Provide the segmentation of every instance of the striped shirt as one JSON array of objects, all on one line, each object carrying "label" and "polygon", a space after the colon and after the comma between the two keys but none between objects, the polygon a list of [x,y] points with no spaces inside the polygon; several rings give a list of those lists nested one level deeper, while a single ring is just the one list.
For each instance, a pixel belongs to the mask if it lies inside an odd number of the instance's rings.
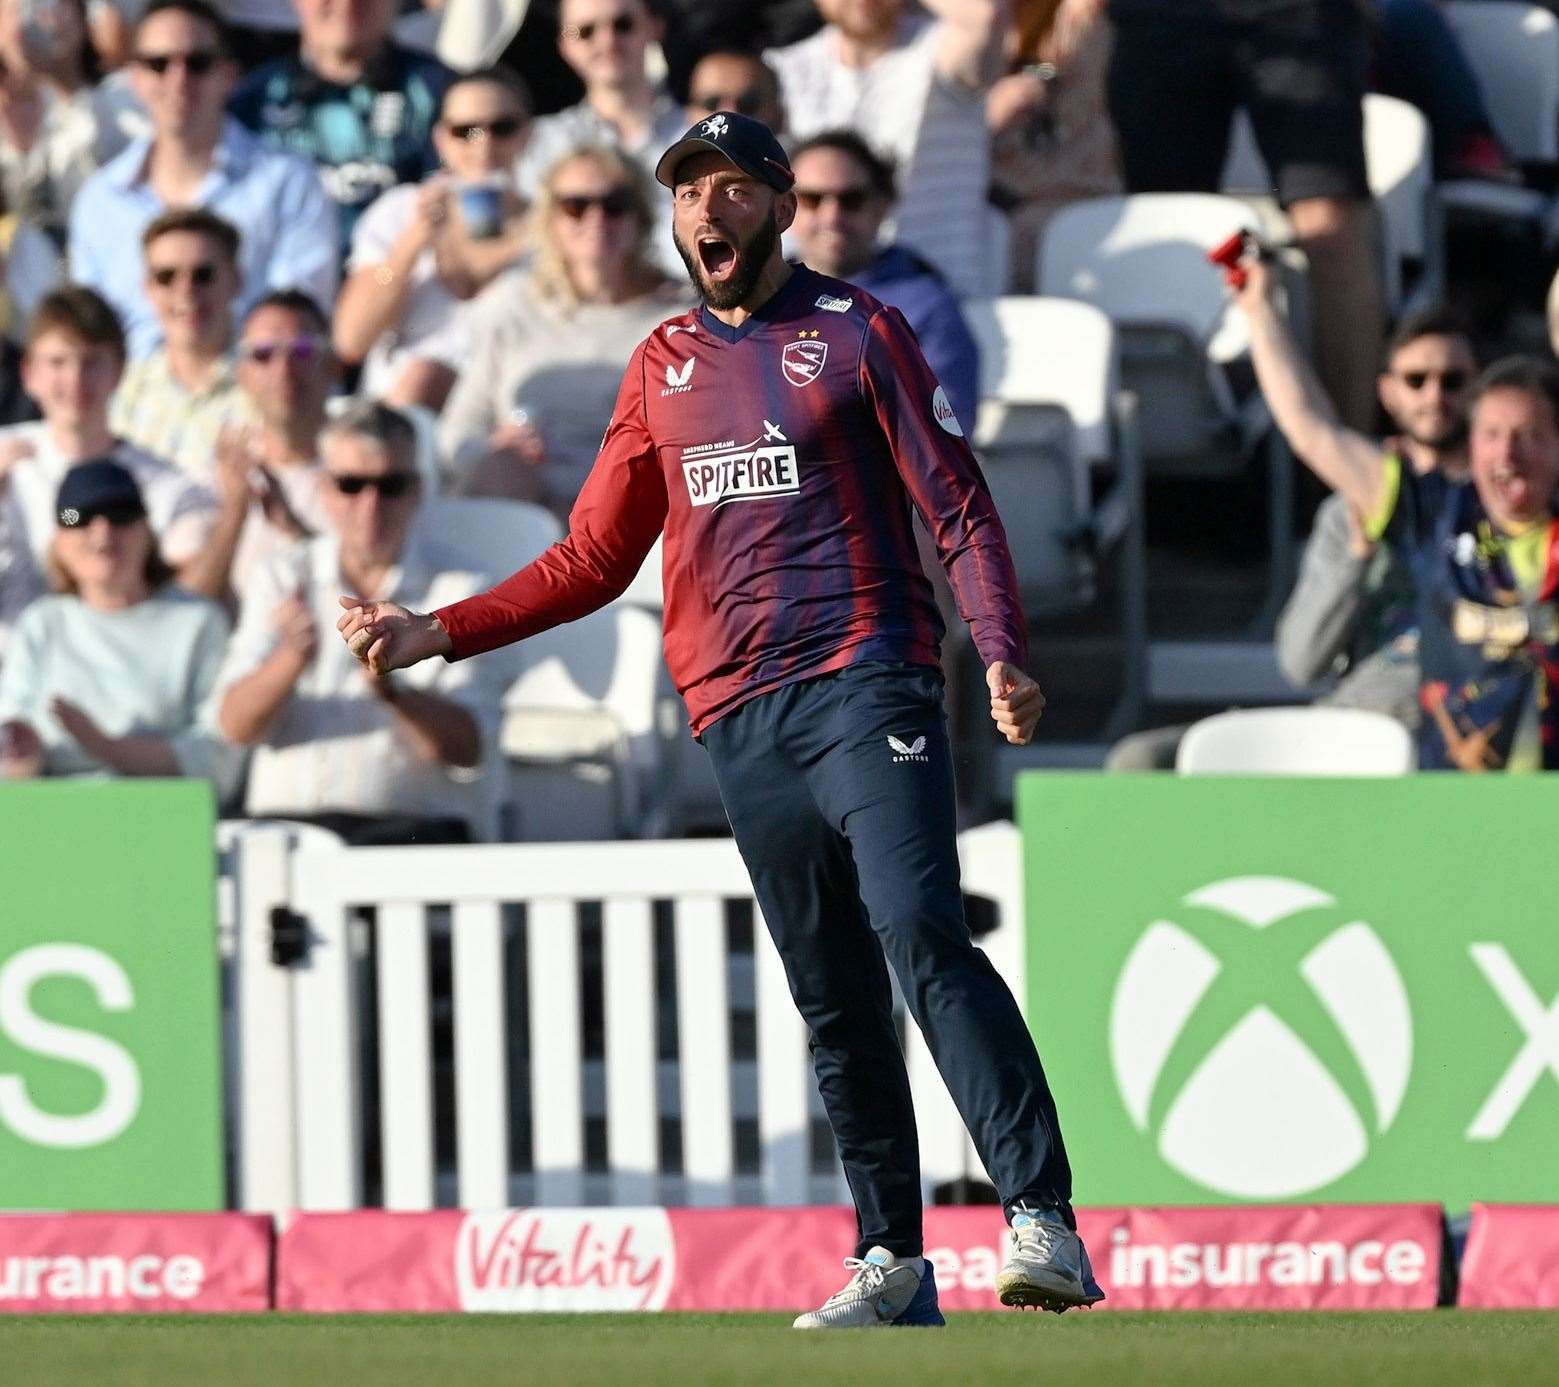
[{"label": "striped shirt", "polygon": [[736,329],[701,308],[663,323],[634,351],[597,461],[571,514],[569,536],[489,593],[437,610],[459,659],[539,632],[605,605],[624,590],[664,529],[665,655],[674,682],[687,701],[694,733],[752,697],[868,659],[938,666],[942,623],[918,557],[910,510],[925,519],[982,660],[1025,663],[1025,632],[1006,538],[968,442],[901,313],[853,286],[799,266],[776,294]]},{"label": "striped shirt", "polygon": [[903,20],[896,45],[864,68],[848,67],[837,58],[838,32],[832,24],[796,44],[768,51],[764,56],[779,76],[790,135],[798,141],[825,130],[845,127],[858,131],[876,151],[896,164],[900,197],[895,209],[893,241],[914,249],[939,269],[960,298],[982,293],[989,163],[984,93],[939,76],[935,67],[942,26],[922,16]]}]

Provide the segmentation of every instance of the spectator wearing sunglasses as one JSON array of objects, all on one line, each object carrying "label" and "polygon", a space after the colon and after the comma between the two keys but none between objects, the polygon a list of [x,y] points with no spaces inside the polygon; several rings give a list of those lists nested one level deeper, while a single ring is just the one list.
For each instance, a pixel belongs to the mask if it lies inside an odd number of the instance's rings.
[{"label": "spectator wearing sunglasses", "polygon": [[530,216],[534,260],[498,279],[479,299],[469,320],[470,352],[441,419],[441,449],[453,463],[459,484],[471,492],[539,502],[565,518],[594,460],[633,345],[686,302],[686,291],[664,277],[652,257],[653,205],[638,166],[614,148],[599,147],[566,155],[544,178]]},{"label": "spectator wearing sunglasses", "polygon": [[[1295,587],[1279,617],[1275,635],[1277,662],[1289,681],[1302,690],[1324,685],[1320,702],[1386,713],[1412,728],[1419,724],[1420,638],[1410,554],[1383,536],[1341,491],[1319,506]],[[1455,316],[1435,309],[1404,317],[1387,344],[1376,383],[1377,398],[1393,431],[1384,441],[1346,428],[1276,308],[1245,295],[1241,300],[1251,312],[1261,305],[1262,349],[1253,353],[1259,387],[1293,453],[1317,470],[1346,467],[1351,459],[1369,457],[1415,480],[1439,475],[1458,483],[1468,476],[1468,436],[1471,389],[1478,366],[1469,330]],[[1107,764],[1111,770],[1172,770],[1183,725],[1134,734],[1112,748]]]},{"label": "spectator wearing sunglasses", "polygon": [[900,245],[879,245],[880,230],[895,206],[895,171],[853,130],[825,131],[800,142],[791,152],[798,208],[786,242],[810,268],[856,285],[901,311],[911,325],[966,434],[972,433],[978,401],[979,352],[953,294],[942,276],[924,257]]},{"label": "spectator wearing sunglasses", "polygon": [[19,519],[23,544],[15,547],[41,571],[54,530],[55,496],[66,472],[77,462],[109,456],[132,474],[142,494],[162,559],[185,581],[210,536],[215,508],[213,495],[190,475],[115,436],[109,424],[109,404],[125,366],[124,334],[111,307],[90,289],[72,284],[45,296],[28,323],[22,366],[22,382],[43,413],[42,421],[0,428],[0,488],[9,493]]},{"label": "spectator wearing sunglasses", "polygon": [[18,622],[0,673],[0,778],[15,779],[49,775],[205,776],[216,781],[219,793],[229,788],[240,759],[214,732],[212,697],[230,627],[218,605],[179,590],[159,553],[141,491],[129,470],[108,458],[79,463],[64,474],[55,495],[48,569],[54,593],[31,603]]},{"label": "spectator wearing sunglasses", "polygon": [[226,424],[246,414],[233,369],[233,304],[238,292],[239,233],[232,224],[203,208],[177,208],[157,216],[142,235],[146,295],[154,310],[163,344],[128,367],[113,400],[110,422],[115,433],[155,456],[173,462],[209,486],[212,481],[217,437]]},{"label": "spectator wearing sunglasses", "polygon": [[[418,182],[438,167],[431,138],[444,92],[454,79],[449,69],[432,56],[413,52],[392,41],[391,28],[397,12],[396,0],[295,0],[300,22],[300,51],[251,71],[232,100],[232,110],[239,120],[269,144],[312,160],[340,213],[337,263],[346,261],[356,220],[377,197],[397,184]],[[333,302],[333,293],[316,295],[321,303]]]},{"label": "spectator wearing sunglasses", "polygon": [[356,225],[347,280],[334,314],[334,346],[344,361],[364,364],[359,390],[394,404],[418,404],[438,412],[448,395],[464,358],[464,304],[519,258],[524,249],[523,205],[513,185],[513,164],[525,142],[530,121],[528,98],[518,79],[503,69],[492,69],[459,79],[446,93],[434,140],[442,167],[426,181],[392,188],[370,206]]},{"label": "spectator wearing sunglasses", "polygon": [[697,122],[723,110],[750,116],[760,121],[783,140],[785,132],[785,121],[777,74],[761,58],[751,53],[725,50],[706,53],[693,68],[689,83],[689,96],[685,111],[688,122]]},{"label": "spectator wearing sunglasses", "polygon": [[646,0],[561,0],[558,50],[585,87],[584,98],[576,105],[538,119],[519,168],[520,190],[532,197],[545,173],[568,150],[589,146],[612,146],[638,162],[649,175],[661,151],[684,132],[685,114],[666,88],[650,78],[648,50],[663,37],[662,19]]},{"label": "spectator wearing sunglasses", "polygon": [[224,111],[238,74],[222,19],[202,0],[155,0],[136,27],[131,79],[152,120],[152,135],[134,142],[86,183],[71,212],[70,258],[73,277],[101,292],[115,306],[126,326],[132,359],[147,355],[162,337],[158,317],[145,290],[138,237],[159,214],[172,207],[205,207],[240,228],[238,312],[272,289],[300,288],[327,302],[333,298],[338,280],[336,213],[315,170],[303,159],[267,148]]},{"label": "spectator wearing sunglasses", "polygon": [[279,553],[324,531],[325,523],[318,441],[327,421],[326,401],[339,383],[339,365],[330,349],[327,321],[321,309],[300,291],[277,291],[251,309],[240,334],[235,372],[247,421],[230,423],[216,436],[212,482],[219,502],[212,534],[201,555],[209,585],[242,598],[254,574]]},{"label": "spectator wearing sunglasses", "polygon": [[336,626],[342,592],[371,594],[399,602],[456,600],[491,586],[491,576],[475,573],[424,524],[412,426],[401,413],[380,402],[359,402],[326,425],[321,439],[325,527],[319,535],[262,565],[245,595],[238,626],[222,675],[218,725],[230,742],[253,747],[246,801],[248,814],[319,821],[357,841],[453,841],[490,835],[496,814],[496,726],[502,689],[478,662],[431,662],[405,676],[372,679],[340,640],[321,638]]},{"label": "spectator wearing sunglasses", "polygon": [[894,237],[933,263],[960,297],[984,292],[987,229],[988,139],[984,114],[985,94],[1001,68],[1007,6],[986,0],[924,0],[924,14],[904,0],[816,0],[826,25],[806,40],[764,54],[778,74],[791,135],[801,140],[824,130],[848,128],[858,131],[881,157],[891,160],[901,174]]}]

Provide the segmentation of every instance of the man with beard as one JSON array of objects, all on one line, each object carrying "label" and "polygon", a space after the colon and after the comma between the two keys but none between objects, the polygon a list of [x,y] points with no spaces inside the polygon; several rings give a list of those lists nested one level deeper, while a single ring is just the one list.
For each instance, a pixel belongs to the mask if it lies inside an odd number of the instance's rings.
[{"label": "man with beard", "polygon": [[941,623],[917,557],[910,510],[925,519],[987,670],[993,720],[1011,743],[1029,740],[1045,700],[1027,673],[1025,632],[1006,540],[968,443],[902,316],[851,285],[784,262],[778,241],[797,211],[789,160],[767,126],[725,110],[695,125],[660,158],[656,176],[673,191],[678,247],[704,305],[662,325],[634,352],[599,457],[571,515],[569,536],[491,592],[426,615],[348,595],[339,629],[371,671],[386,672],[437,654],[457,660],[523,638],[602,606],[621,594],[664,529],[665,656],[698,738],[711,754],[729,820],[810,1035],[815,1071],[857,1209],[858,1237],[848,1285],[796,1327],[943,1323],[922,1242],[918,1140],[883,952],[1003,1200],[1016,1245],[996,1284],[1003,1303],[1061,1310],[1101,1299],[1070,1210],[1070,1173],[1051,1094],[1021,1013],[964,922],[955,842],[953,781],[938,660]]},{"label": "man with beard", "polygon": [[[1362,543],[1384,542],[1401,555],[1410,579],[1419,636],[1419,768],[1475,771],[1559,769],[1559,705],[1549,685],[1559,672],[1559,518],[1559,368],[1535,358],[1510,357],[1487,369],[1467,390],[1466,475],[1444,466],[1461,456],[1452,410],[1401,404],[1397,416],[1418,438],[1386,450],[1342,429],[1325,409],[1294,440],[1296,454],[1353,509]],[[1319,397],[1270,298],[1272,275],[1267,265],[1252,259],[1238,300],[1250,323],[1253,360],[1263,384],[1297,372],[1308,394]],[[1437,362],[1431,346],[1401,372],[1406,390],[1426,391],[1433,375],[1446,396],[1459,394],[1471,365],[1470,354],[1445,353]],[[1280,393],[1272,404],[1279,417],[1288,405]],[[1440,467],[1423,465],[1437,455]]]},{"label": "man with beard", "polygon": [[[1275,635],[1276,657],[1284,676],[1301,689],[1331,677],[1336,682],[1316,702],[1386,713],[1413,729],[1419,722],[1419,635],[1409,556],[1382,537],[1366,534],[1366,519],[1339,493],[1319,506],[1295,587],[1278,619]],[[1349,455],[1380,456],[1420,477],[1439,472],[1459,480],[1467,475],[1467,399],[1478,366],[1468,328],[1447,312],[1430,310],[1404,317],[1389,340],[1376,384],[1379,403],[1395,429],[1385,441],[1346,428],[1282,317],[1273,309],[1260,349],[1252,351],[1259,385],[1276,423],[1293,451],[1315,469],[1342,466]],[[1112,771],[1172,770],[1187,723],[1133,733],[1112,746],[1106,765]]]}]

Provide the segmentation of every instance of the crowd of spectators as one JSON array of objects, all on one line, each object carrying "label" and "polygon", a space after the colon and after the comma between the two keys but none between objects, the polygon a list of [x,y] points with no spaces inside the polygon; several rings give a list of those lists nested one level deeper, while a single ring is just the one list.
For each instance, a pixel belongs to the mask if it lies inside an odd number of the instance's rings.
[{"label": "crowd of spectators", "polygon": [[[1298,684],[1334,677],[1332,697],[1436,728],[1439,764],[1546,765],[1546,673],[1557,641],[1547,554],[1522,536],[1552,511],[1559,460],[1558,396],[1540,363],[1477,384],[1473,333],[1437,309],[1388,327],[1361,133],[1360,99],[1371,84],[1424,109],[1439,177],[1519,182],[1453,31],[1434,0],[551,0],[504,5],[384,0],[0,0],[0,775],[182,774],[210,776],[229,809],[320,821],[359,841],[452,841],[490,835],[497,816],[499,684],[481,661],[370,681],[332,635],[340,592],[439,606],[493,582],[437,523],[438,492],[534,502],[566,524],[635,344],[691,298],[653,164],[689,123],[731,109],[770,123],[792,152],[798,208],[786,252],[898,306],[913,326],[967,433],[979,410],[980,360],[960,301],[989,291],[995,248],[1011,248],[996,277],[1028,293],[1047,221],[1069,200],[1121,192],[1217,190],[1237,109],[1244,108],[1310,278],[1312,361],[1294,340],[1258,266],[1245,296],[1257,383],[1297,454],[1339,492],[1324,504],[1278,636],[1280,661]],[[1435,526],[1454,530],[1459,605],[1420,669],[1421,628],[1436,598]],[[1173,729],[1119,749],[1118,765],[1165,765]],[[1474,625],[1484,664],[1454,658]]]}]

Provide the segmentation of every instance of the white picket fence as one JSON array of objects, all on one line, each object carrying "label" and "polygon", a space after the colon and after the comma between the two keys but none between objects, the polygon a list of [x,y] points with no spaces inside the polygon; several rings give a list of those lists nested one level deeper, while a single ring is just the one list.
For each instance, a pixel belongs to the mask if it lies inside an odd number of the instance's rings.
[{"label": "white picket fence", "polygon": [[[235,1199],[244,1210],[345,1209],[363,1205],[368,1151],[378,1149],[383,1206],[393,1209],[595,1203],[796,1204],[845,1199],[842,1175],[829,1150],[813,1156],[820,1117],[803,1030],[734,845],[715,840],[415,848],[345,848],[327,834],[283,825],[224,825],[221,845]],[[980,942],[1023,1003],[1021,857],[1015,828],[998,823],[960,838],[966,891],[992,901],[999,927]],[[903,1028],[926,1186],[983,1172],[915,1026]],[[433,949],[449,949],[455,1155],[451,1180],[436,1165]],[[601,1055],[585,1054],[581,915],[599,919]],[[271,961],[273,911],[303,917],[310,941],[306,959],[284,968]],[[730,902],[750,903],[753,951],[731,951]],[[375,993],[377,1104],[363,1069],[369,992]],[[674,987],[656,984],[657,902],[663,940],[669,913]],[[511,1099],[528,1101],[530,1151],[511,1151]],[[509,1073],[520,997],[523,991],[527,1073]],[[676,1049],[668,1059],[659,1002],[674,990]],[[740,1055],[732,1031],[751,1011],[755,1041]],[[587,1130],[604,1125],[604,1150],[587,1151]],[[680,1140],[680,1162],[667,1161],[667,1133]]]}]

